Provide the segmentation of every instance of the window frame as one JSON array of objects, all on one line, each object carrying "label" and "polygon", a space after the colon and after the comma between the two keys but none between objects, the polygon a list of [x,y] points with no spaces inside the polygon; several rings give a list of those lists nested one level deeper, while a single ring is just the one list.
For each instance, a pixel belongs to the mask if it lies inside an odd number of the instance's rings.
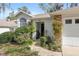
[{"label": "window frame", "polygon": [[65,24],[72,24],[72,19],[65,19]]},{"label": "window frame", "polygon": [[79,22],[76,22],[76,20],[79,20],[79,18],[76,18],[75,20],[75,24],[79,24]]}]

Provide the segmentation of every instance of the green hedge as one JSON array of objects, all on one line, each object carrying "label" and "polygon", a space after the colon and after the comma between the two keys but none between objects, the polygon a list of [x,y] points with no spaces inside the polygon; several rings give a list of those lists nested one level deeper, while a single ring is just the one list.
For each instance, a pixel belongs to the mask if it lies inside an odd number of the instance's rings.
[{"label": "green hedge", "polygon": [[7,43],[11,41],[14,36],[14,33],[12,32],[7,32],[0,34],[0,43]]}]

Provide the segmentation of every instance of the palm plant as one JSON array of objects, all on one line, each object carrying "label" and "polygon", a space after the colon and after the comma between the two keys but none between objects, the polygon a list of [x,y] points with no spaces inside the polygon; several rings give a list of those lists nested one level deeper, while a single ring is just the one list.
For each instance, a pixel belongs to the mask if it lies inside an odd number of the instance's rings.
[{"label": "palm plant", "polygon": [[71,2],[70,7],[74,7],[78,6],[78,3],[72,3]]},{"label": "palm plant", "polygon": [[10,3],[0,3],[0,13],[3,13],[3,17],[4,15],[5,11],[10,8]]},{"label": "palm plant", "polygon": [[66,3],[66,8],[69,8],[69,3]]}]

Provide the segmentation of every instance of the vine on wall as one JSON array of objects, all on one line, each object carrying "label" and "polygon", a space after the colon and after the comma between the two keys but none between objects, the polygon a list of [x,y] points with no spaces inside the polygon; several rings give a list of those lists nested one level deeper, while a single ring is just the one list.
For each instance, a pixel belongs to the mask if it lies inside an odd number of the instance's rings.
[{"label": "vine on wall", "polygon": [[54,23],[52,23],[54,35],[55,39],[54,38],[54,43],[58,51],[62,51],[61,50],[62,43],[61,45],[62,41],[61,43],[62,37],[62,16],[60,15],[53,15],[52,17],[51,15],[52,21]]}]

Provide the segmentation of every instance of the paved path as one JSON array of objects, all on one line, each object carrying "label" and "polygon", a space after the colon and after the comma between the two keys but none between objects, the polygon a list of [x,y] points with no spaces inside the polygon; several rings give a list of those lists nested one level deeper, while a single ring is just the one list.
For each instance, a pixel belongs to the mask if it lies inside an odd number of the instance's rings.
[{"label": "paved path", "polygon": [[79,47],[71,46],[64,46],[62,49],[64,57],[65,56],[79,56]]},{"label": "paved path", "polygon": [[61,52],[54,52],[41,47],[33,45],[32,48],[34,51],[38,51],[40,53],[37,53],[41,56],[61,56]]}]

